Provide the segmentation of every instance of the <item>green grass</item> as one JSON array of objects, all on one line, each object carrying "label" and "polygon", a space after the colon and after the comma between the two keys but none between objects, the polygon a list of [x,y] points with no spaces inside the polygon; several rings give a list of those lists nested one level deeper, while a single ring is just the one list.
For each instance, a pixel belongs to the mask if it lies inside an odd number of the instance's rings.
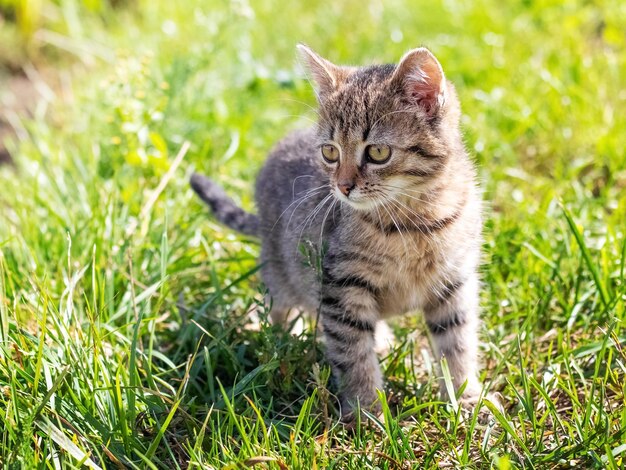
[{"label": "green grass", "polygon": [[[21,123],[20,140],[10,144],[16,167],[0,167],[0,464],[8,468],[247,468],[487,468],[623,468],[626,464],[625,304],[626,236],[626,5],[622,2],[526,2],[513,5],[487,0],[472,3],[391,2],[262,2],[190,1],[137,1],[127,10],[90,16],[74,1],[61,2],[60,18],[75,27],[58,32],[56,44],[47,44],[66,62],[75,62],[68,101],[55,100]],[[420,316],[407,316],[394,323],[398,343],[382,362],[387,383],[385,420],[351,433],[338,424],[337,404],[322,347],[311,330],[295,337],[268,326],[257,271],[258,242],[237,237],[214,222],[188,188],[188,177],[194,169],[213,175],[247,208],[252,208],[253,180],[272,144],[291,129],[311,124],[314,95],[296,67],[294,45],[301,40],[338,63],[395,62],[407,49],[423,44],[434,50],[460,94],[467,145],[478,162],[488,204],[483,263],[483,378],[490,389],[502,393],[505,411],[484,427],[472,416],[464,418],[437,398],[437,375]],[[247,310],[259,303],[261,331],[251,330]]]}]

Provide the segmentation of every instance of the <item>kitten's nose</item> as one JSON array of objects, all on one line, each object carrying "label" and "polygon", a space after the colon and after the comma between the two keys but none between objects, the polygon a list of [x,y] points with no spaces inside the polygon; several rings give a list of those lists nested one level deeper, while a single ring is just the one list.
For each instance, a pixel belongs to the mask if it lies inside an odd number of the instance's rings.
[{"label": "kitten's nose", "polygon": [[355,185],[355,181],[353,180],[342,180],[337,183],[337,185],[342,194],[343,194],[347,197],[348,197],[350,192],[354,189]]}]

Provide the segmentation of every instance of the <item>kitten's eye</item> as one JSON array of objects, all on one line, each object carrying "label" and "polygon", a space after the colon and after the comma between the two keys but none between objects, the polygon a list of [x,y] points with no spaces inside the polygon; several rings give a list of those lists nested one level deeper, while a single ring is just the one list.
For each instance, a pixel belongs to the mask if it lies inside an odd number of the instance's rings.
[{"label": "kitten's eye", "polygon": [[368,161],[379,164],[386,162],[390,158],[391,152],[391,148],[387,145],[368,145],[365,151]]},{"label": "kitten's eye", "polygon": [[326,144],[322,146],[322,154],[324,158],[327,162],[332,163],[337,162],[339,159],[339,152],[338,148],[333,145],[329,144]]}]

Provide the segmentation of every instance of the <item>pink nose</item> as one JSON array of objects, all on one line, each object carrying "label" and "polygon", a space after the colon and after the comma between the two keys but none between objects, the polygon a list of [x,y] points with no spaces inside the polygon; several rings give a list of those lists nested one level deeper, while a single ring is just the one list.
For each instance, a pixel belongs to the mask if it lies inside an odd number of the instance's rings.
[{"label": "pink nose", "polygon": [[355,185],[355,184],[354,180],[342,180],[337,183],[337,185],[342,194],[343,194],[347,197],[349,196],[350,192],[354,189]]}]

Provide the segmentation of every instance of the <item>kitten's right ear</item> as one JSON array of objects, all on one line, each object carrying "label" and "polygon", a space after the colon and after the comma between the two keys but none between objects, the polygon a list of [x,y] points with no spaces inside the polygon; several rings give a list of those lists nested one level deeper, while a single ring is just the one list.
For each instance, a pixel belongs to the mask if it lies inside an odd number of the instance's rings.
[{"label": "kitten's right ear", "polygon": [[446,99],[446,82],[443,70],[440,64],[433,54],[427,48],[421,47],[410,51],[403,56],[394,73],[391,83],[396,83],[404,92],[409,100],[424,110],[427,116],[432,117],[443,107]]},{"label": "kitten's right ear", "polygon": [[300,57],[305,64],[315,83],[316,91],[318,95],[318,99],[334,91],[345,77],[345,71],[340,67],[335,65],[317,54],[310,48],[303,44],[298,44],[297,47]]}]

